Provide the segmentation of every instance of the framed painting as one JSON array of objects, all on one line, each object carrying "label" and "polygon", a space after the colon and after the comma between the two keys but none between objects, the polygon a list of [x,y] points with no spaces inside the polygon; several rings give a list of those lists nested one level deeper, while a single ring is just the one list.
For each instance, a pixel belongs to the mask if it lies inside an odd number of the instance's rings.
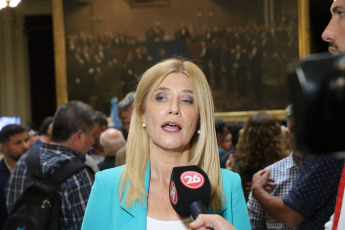
[{"label": "framed painting", "polygon": [[130,0],[130,6],[133,7],[153,7],[162,6],[166,6],[168,5],[170,0]]},{"label": "framed painting", "polygon": [[161,60],[176,56],[187,58],[195,62],[204,72],[212,90],[216,109],[216,116],[227,121],[245,121],[254,111],[263,110],[276,114],[279,118],[284,118],[284,109],[289,102],[289,94],[285,79],[288,66],[310,53],[309,34],[309,0],[245,0],[239,1],[217,0],[135,0],[112,1],[108,0],[99,1],[93,0],[52,0],[56,65],[57,104],[61,105],[69,100],[81,100],[106,114],[110,114],[110,100],[115,97],[121,99],[129,92],[134,90],[138,79],[145,70]]}]

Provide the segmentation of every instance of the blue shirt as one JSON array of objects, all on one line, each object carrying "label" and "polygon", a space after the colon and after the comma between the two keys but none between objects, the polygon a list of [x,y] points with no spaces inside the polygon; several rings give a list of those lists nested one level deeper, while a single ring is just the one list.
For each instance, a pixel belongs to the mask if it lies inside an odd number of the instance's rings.
[{"label": "blue shirt", "polygon": [[[58,189],[59,201],[61,206],[60,221],[60,229],[76,230],[80,230],[81,225],[86,206],[94,179],[94,174],[87,169],[83,168],[63,182]],[[43,143],[40,149],[40,160],[42,167],[43,175],[49,175],[53,173],[56,168],[65,165],[73,159],[79,159],[84,162],[85,161],[85,157],[79,153],[63,145],[56,145],[45,143]],[[17,163],[13,173],[10,178],[6,192],[6,201],[8,209],[10,211],[15,202],[20,196],[29,183],[26,173],[26,158],[27,154],[24,154]]]},{"label": "blue shirt", "polygon": [[[82,226],[82,230],[93,230],[97,229],[108,230],[134,229],[138,230],[142,230],[146,229],[147,221],[147,195],[143,198],[143,202],[138,202],[128,209],[125,204],[125,199],[119,200],[118,187],[120,173],[124,166],[114,168],[101,171],[96,174],[95,184],[93,185]],[[228,170],[221,169],[225,200],[224,208],[217,213],[222,216],[239,230],[251,230],[248,213],[241,185],[241,180],[239,175]],[[148,163],[146,167],[145,176],[145,185],[146,195],[148,193],[150,174],[150,164]]]},{"label": "blue shirt", "polygon": [[39,139],[35,142],[35,144],[29,149],[32,150],[33,150],[41,147],[43,142]]},{"label": "blue shirt", "polygon": [[334,211],[338,187],[345,159],[328,156],[310,156],[303,158],[298,174],[289,193],[283,199],[286,204],[304,217],[304,221],[298,226],[298,229],[308,229],[312,230],[317,229],[324,229],[324,225],[330,218]]},{"label": "blue shirt", "polygon": [[[276,186],[271,193],[271,195],[279,197],[283,197],[288,194],[289,191],[292,186],[293,182],[296,177],[298,170],[297,166],[293,159],[293,155],[291,153],[289,156],[265,168],[270,169],[270,175],[269,177],[274,179]],[[266,212],[260,204],[253,197],[251,192],[247,204],[252,230],[258,230],[271,229],[269,230],[284,229],[286,230],[291,229],[278,222]]]}]

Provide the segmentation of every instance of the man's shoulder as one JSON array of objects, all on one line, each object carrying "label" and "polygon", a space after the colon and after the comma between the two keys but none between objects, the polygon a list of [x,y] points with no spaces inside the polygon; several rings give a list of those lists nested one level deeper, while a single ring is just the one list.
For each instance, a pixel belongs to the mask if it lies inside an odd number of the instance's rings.
[{"label": "man's shoulder", "polygon": [[126,162],[126,145],[125,145],[117,151],[116,156],[115,166],[120,166],[125,164]]},{"label": "man's shoulder", "polygon": [[126,152],[126,145],[125,145],[119,149],[116,153],[117,158],[119,155],[124,155]]},{"label": "man's shoulder", "polygon": [[4,160],[3,158],[0,162],[0,188],[3,189],[4,189],[7,182],[10,176],[10,172],[6,165],[4,161]]},{"label": "man's shoulder", "polygon": [[282,169],[282,166],[292,166],[293,164],[292,156],[290,155],[286,157],[266,167],[268,169]]},{"label": "man's shoulder", "polygon": [[70,162],[74,160],[76,160],[84,163],[86,162],[81,159],[84,157],[79,157],[75,154],[71,153],[74,152],[68,148],[63,146],[53,145],[48,145],[44,143],[40,148],[35,150],[31,150],[22,156],[17,164],[26,166],[27,162],[27,158],[30,153],[31,155],[33,151],[37,151],[39,155],[40,162],[42,169],[43,174],[46,175],[50,175],[55,172],[55,170],[66,165]]},{"label": "man's shoulder", "polygon": [[345,158],[341,157],[338,157],[330,155],[314,156],[316,155],[307,155],[302,158],[302,162],[300,167],[300,171],[304,171],[308,172],[310,171],[327,170],[334,170],[341,171],[343,168],[345,162]]},{"label": "man's shoulder", "polygon": [[0,160],[0,173],[3,172],[9,171],[5,163],[4,158]]}]

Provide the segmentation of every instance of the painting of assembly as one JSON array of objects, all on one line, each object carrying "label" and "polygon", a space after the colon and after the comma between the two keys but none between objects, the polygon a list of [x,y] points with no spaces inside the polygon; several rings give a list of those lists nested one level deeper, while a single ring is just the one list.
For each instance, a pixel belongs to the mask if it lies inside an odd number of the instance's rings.
[{"label": "painting of assembly", "polygon": [[129,92],[135,90],[137,80],[146,69],[161,60],[175,56],[185,57],[196,62],[203,70],[209,81],[218,112],[269,109],[283,109],[288,102],[288,92],[285,79],[287,66],[298,59],[298,28],[297,1],[249,0],[238,1],[216,0],[192,0],[187,2],[183,0],[137,0],[117,1],[105,0],[101,1],[91,0],[75,1],[64,1],[64,16],[66,40],[67,78],[69,100],[81,100],[109,115],[110,102],[113,97],[122,98]]}]

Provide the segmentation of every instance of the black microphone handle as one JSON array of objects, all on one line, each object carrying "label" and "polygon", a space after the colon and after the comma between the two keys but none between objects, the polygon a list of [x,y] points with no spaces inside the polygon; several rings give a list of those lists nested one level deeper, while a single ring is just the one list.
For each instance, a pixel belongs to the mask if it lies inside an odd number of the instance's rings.
[{"label": "black microphone handle", "polygon": [[[195,201],[189,205],[189,209],[191,217],[193,221],[197,218],[199,214],[207,214],[207,209],[203,201]],[[212,230],[214,229],[210,227],[206,227],[206,229],[208,229]]]}]

